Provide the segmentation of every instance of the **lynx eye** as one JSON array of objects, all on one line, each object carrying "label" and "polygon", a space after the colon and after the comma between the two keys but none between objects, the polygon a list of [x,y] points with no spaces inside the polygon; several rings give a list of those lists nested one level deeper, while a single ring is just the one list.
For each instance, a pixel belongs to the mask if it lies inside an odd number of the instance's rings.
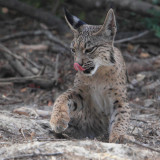
[{"label": "lynx eye", "polygon": [[86,54],[91,53],[95,50],[95,47],[91,47],[93,48],[89,48],[85,50],[85,52]]},{"label": "lynx eye", "polygon": [[74,53],[75,53],[75,49],[73,48],[71,48],[71,52]]}]

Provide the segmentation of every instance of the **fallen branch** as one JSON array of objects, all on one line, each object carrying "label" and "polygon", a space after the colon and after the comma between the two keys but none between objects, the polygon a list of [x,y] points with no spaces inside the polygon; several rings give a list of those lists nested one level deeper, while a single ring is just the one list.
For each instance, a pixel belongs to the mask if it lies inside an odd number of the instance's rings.
[{"label": "fallen branch", "polygon": [[135,74],[139,72],[146,71],[152,71],[158,68],[160,68],[160,56],[155,56],[157,57],[153,57],[149,59],[143,59],[133,62],[127,63],[126,66],[127,64],[127,68],[128,74],[132,75],[130,74]]},{"label": "fallen branch", "polygon": [[39,153],[25,154],[19,155],[11,157],[5,158],[2,160],[18,159],[25,158],[29,157],[27,158],[31,157],[44,156],[60,156],[64,154],[61,152],[57,152],[55,153]]},{"label": "fallen branch", "polygon": [[42,87],[40,88],[48,89],[54,86],[56,86],[55,81],[54,79],[48,79],[50,80],[43,78],[45,77],[35,76],[30,76],[28,77],[20,77],[8,78],[4,78],[0,79],[0,82],[6,82],[21,83],[32,83],[37,84],[35,85]]},{"label": "fallen branch", "polygon": [[5,45],[0,44],[0,49],[2,52],[2,53],[4,56],[9,62],[14,69],[22,76],[32,76],[33,74],[22,65],[21,62],[22,59],[18,56],[12,53],[9,49],[4,46]]},{"label": "fallen branch", "polygon": [[44,30],[38,30],[34,31],[23,31],[9,35],[5,36],[2,38],[0,38],[0,41],[3,42],[7,41],[12,39],[19,38],[27,36],[33,36],[44,35],[51,41],[52,41],[57,44],[64,48],[68,51],[70,51],[69,48],[69,46],[63,42],[53,35],[50,31]]},{"label": "fallen branch", "polygon": [[17,108],[13,110],[13,113],[16,113],[20,115],[33,116],[36,118],[39,117],[47,118],[48,116],[48,119],[51,115],[51,112],[49,111],[42,110],[30,108],[28,107],[19,107],[21,108]]},{"label": "fallen branch", "polygon": [[154,148],[148,145],[140,143],[141,142],[135,141],[131,141],[132,143],[140,146],[144,148],[146,148],[156,152],[160,153],[160,150]]},{"label": "fallen branch", "polygon": [[44,11],[40,9],[35,8],[25,3],[21,2],[17,0],[0,0],[0,5],[6,7],[10,9],[12,9],[24,14],[25,15],[35,19],[44,23],[51,26],[56,26],[58,31],[60,31],[62,33],[66,32],[67,30],[66,24],[60,19],[54,15],[51,14],[51,13]]},{"label": "fallen branch", "polygon": [[40,51],[46,51],[48,48],[49,47],[45,44],[33,44],[35,45],[31,44],[33,45],[20,44],[19,47],[21,49],[27,50]]},{"label": "fallen branch", "polygon": [[144,36],[148,34],[149,32],[150,31],[145,31],[137,35],[130,37],[118,40],[117,39],[114,43],[116,44],[117,43],[122,43],[126,42],[131,41]]}]

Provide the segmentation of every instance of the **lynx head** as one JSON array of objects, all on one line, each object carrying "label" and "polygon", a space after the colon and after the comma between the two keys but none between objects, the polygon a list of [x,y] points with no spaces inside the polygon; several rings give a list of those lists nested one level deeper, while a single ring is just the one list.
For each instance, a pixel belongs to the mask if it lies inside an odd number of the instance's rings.
[{"label": "lynx head", "polygon": [[74,55],[74,61],[75,59],[74,67],[75,69],[83,72],[84,74],[89,75],[93,75],[97,70],[100,66],[109,66],[114,65],[115,62],[113,50],[113,45],[114,39],[116,32],[116,22],[114,13],[112,9],[109,10],[106,17],[103,25],[89,25],[82,21],[78,18],[77,17],[72,15],[65,9],[65,18],[68,24],[74,35],[74,39],[71,43],[71,51]]}]

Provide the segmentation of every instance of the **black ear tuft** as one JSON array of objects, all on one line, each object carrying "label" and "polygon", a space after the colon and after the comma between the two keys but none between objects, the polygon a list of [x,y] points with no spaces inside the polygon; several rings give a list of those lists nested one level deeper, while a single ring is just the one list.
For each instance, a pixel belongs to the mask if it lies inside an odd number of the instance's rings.
[{"label": "black ear tuft", "polygon": [[67,19],[70,24],[73,25],[73,17],[68,10],[64,7],[64,12]]},{"label": "black ear tuft", "polygon": [[71,15],[69,11],[64,7],[64,12],[67,19],[71,26],[75,29],[76,29],[85,24],[87,24],[81,20],[77,17],[73,15]]}]

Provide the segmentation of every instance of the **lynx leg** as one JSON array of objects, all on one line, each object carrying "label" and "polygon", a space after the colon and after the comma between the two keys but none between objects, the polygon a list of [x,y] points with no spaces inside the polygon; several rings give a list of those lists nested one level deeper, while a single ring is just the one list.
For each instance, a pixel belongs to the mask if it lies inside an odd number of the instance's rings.
[{"label": "lynx leg", "polygon": [[109,133],[109,141],[110,143],[114,143],[118,141],[118,140],[121,141],[123,140],[123,137],[126,137],[126,131],[127,131],[130,118],[130,111],[129,104],[127,103],[119,103],[118,99],[117,101],[114,102],[113,112],[111,116],[110,122]]},{"label": "lynx leg", "polygon": [[83,101],[83,97],[82,93],[78,92],[79,91],[78,89],[76,90],[70,89],[58,97],[55,102],[53,107],[53,111],[51,116],[50,123],[51,128],[57,133],[63,132],[64,130],[68,128],[68,124],[73,113],[81,110],[83,106],[82,107]]}]

